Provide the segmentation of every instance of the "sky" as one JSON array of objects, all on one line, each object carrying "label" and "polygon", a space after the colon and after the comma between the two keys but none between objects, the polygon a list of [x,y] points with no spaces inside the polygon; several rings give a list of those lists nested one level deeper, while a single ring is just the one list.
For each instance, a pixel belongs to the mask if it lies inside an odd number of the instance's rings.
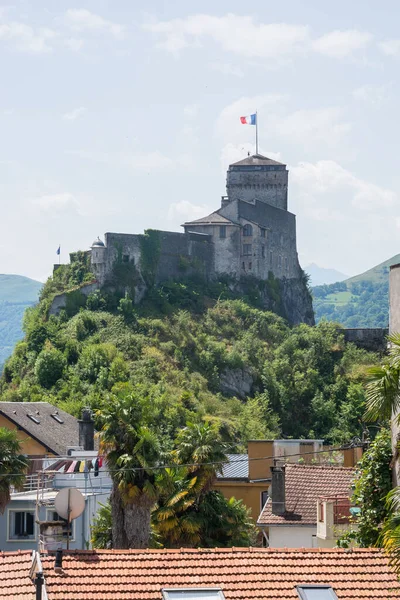
[{"label": "sky", "polygon": [[336,0],[335,4],[316,0],[253,0],[252,4],[229,0],[195,2],[154,0],[146,5],[131,0],[93,1],[41,0],[0,2],[0,273],[16,273],[44,281],[51,272],[59,244],[63,263],[68,261],[68,252],[89,248],[93,240],[107,231],[137,233],[149,228],[179,231],[183,221],[203,216],[220,207],[220,198],[225,192],[226,166],[254,151],[254,127],[240,124],[239,117],[258,111],[260,152],[289,166],[289,210],[297,215],[298,252],[302,266],[312,262],[353,276],[400,252],[400,177],[399,160],[400,120],[398,116],[400,101],[400,6],[396,0]]}]

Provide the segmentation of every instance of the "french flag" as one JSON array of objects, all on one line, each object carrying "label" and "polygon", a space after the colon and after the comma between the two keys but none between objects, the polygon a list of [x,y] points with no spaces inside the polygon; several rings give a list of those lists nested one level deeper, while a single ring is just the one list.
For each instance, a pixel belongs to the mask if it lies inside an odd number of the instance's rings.
[{"label": "french flag", "polygon": [[241,116],[240,119],[241,123],[244,124],[252,125],[256,125],[256,114],[253,114],[249,116]]}]

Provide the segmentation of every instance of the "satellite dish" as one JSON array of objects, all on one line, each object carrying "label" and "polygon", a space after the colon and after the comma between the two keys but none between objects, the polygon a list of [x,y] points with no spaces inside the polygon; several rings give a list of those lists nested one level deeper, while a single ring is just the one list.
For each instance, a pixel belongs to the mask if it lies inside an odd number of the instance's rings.
[{"label": "satellite dish", "polygon": [[75,488],[63,488],[57,495],[55,499],[55,509],[59,516],[69,521],[69,522],[81,515],[85,508],[85,500],[81,492]]}]

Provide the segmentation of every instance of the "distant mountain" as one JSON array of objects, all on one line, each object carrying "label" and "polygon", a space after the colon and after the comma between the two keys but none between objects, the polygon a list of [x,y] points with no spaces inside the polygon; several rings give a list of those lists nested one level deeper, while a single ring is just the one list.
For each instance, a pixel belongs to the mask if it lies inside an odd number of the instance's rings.
[{"label": "distant mountain", "polygon": [[35,304],[38,300],[40,290],[43,284],[42,283],[20,275],[14,275],[0,274],[0,373],[5,360],[10,355],[15,344],[23,337],[22,324],[23,315],[26,308]]},{"label": "distant mountain", "polygon": [[316,321],[323,319],[339,322],[346,327],[387,327],[389,318],[388,294],[389,290],[389,276],[390,266],[400,263],[400,253],[368,270],[356,276],[328,285],[321,285],[313,287],[313,302]]},{"label": "distant mountain", "polygon": [[381,283],[388,282],[390,268],[392,265],[400,263],[400,253],[387,260],[368,270],[364,272],[359,275],[352,277],[345,281],[349,284],[362,281],[370,281],[374,283]]},{"label": "distant mountain", "polygon": [[311,263],[304,268],[305,272],[310,275],[310,285],[314,286],[333,283],[347,279],[348,276],[334,269],[320,267],[314,263]]}]

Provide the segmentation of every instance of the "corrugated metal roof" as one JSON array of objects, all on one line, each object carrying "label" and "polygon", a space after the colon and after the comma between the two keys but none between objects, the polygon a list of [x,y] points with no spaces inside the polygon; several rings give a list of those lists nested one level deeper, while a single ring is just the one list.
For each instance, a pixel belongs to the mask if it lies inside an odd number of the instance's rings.
[{"label": "corrugated metal roof", "polygon": [[226,456],[228,456],[229,462],[223,465],[222,470],[222,474],[217,474],[217,479],[248,479],[249,475],[248,462],[248,454],[230,454]]}]

